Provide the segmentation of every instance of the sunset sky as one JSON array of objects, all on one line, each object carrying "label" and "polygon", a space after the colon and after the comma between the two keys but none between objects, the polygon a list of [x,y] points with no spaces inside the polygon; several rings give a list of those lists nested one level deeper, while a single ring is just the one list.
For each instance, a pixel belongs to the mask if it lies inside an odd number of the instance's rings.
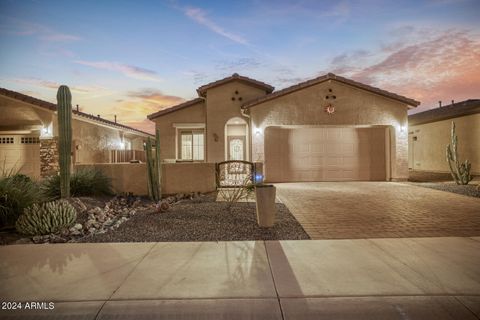
[{"label": "sunset sky", "polygon": [[480,97],[480,0],[378,1],[248,1],[34,1],[0,0],[0,86],[53,102],[59,85],[66,84],[72,89],[73,103],[80,105],[81,110],[110,119],[117,113],[120,122],[151,132],[154,124],[146,119],[146,115],[196,96],[195,89],[201,85],[230,75],[234,72],[266,82],[280,89],[310,78],[331,72],[421,101],[420,111],[436,107],[439,100],[448,102]]}]

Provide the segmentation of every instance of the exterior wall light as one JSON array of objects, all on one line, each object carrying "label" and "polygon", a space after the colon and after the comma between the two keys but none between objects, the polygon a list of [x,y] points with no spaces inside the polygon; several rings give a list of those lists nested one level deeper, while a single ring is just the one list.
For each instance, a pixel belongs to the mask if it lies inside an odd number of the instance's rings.
[{"label": "exterior wall light", "polygon": [[263,175],[260,174],[256,174],[255,177],[255,183],[262,183],[263,181]]},{"label": "exterior wall light", "polygon": [[405,125],[401,125],[400,128],[400,132],[403,133],[405,132],[406,128],[406,126]]},{"label": "exterior wall light", "polygon": [[52,136],[52,124],[50,124],[43,127],[42,128],[40,134],[40,138],[51,138]]},{"label": "exterior wall light", "polygon": [[262,134],[262,129],[260,128],[256,128],[255,133],[257,136]]}]

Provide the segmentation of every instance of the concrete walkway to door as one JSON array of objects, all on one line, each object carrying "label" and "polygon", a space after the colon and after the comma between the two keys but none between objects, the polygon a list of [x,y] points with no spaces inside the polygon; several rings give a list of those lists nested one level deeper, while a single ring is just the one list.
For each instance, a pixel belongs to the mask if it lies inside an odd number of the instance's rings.
[{"label": "concrete walkway to door", "polygon": [[464,236],[480,236],[480,199],[401,183],[389,182],[307,182],[303,183],[284,183],[276,184],[278,197],[289,209],[312,239],[345,239],[370,238],[415,237]]}]

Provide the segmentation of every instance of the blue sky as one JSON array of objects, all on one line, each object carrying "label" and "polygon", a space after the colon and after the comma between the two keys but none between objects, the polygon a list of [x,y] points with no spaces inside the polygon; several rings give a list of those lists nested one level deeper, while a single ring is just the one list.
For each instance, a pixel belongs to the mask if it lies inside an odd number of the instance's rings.
[{"label": "blue sky", "polygon": [[0,86],[54,102],[57,85],[66,84],[71,87],[75,103],[84,111],[110,118],[117,114],[120,121],[150,131],[153,125],[144,119],[147,114],[194,97],[196,87],[236,72],[268,83],[279,89],[328,72],[332,72],[422,101],[421,110],[435,106],[438,100],[446,101],[480,97],[480,1],[457,0],[401,1],[50,1],[0,1]]}]

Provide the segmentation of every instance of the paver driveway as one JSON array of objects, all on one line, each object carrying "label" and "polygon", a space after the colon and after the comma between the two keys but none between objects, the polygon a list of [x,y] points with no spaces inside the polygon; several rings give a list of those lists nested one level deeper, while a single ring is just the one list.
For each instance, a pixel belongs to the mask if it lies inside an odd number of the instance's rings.
[{"label": "paver driveway", "polygon": [[465,236],[480,236],[480,199],[401,183],[387,182],[313,182],[311,183],[286,183],[276,184],[278,197],[286,205],[301,224],[312,239],[345,239],[368,238],[409,237]]}]

